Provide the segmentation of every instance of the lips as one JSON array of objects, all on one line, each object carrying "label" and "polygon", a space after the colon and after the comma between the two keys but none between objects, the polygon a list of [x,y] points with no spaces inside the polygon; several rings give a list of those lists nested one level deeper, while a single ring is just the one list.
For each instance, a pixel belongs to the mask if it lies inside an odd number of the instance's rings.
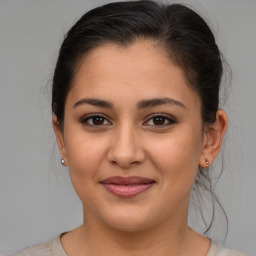
[{"label": "lips", "polygon": [[113,176],[115,177],[110,177],[102,181],[101,184],[110,192],[118,196],[123,197],[130,197],[135,196],[149,189],[155,182],[154,180],[148,178],[133,176],[127,177]]}]

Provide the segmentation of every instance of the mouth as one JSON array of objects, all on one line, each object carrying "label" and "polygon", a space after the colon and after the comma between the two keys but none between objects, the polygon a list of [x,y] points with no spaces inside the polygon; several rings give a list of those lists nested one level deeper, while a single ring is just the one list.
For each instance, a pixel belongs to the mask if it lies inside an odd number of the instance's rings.
[{"label": "mouth", "polygon": [[108,191],[120,197],[132,197],[137,195],[147,190],[155,184],[155,181],[151,179],[143,177],[139,177],[135,176],[125,177],[115,176],[106,179],[100,182]]}]

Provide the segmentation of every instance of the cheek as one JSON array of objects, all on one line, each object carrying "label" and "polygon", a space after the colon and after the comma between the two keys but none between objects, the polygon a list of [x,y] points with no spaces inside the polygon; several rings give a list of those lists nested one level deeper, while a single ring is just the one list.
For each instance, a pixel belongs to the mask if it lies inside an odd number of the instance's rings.
[{"label": "cheek", "polygon": [[200,157],[201,151],[201,136],[198,132],[194,132],[188,128],[183,131],[179,130],[179,132],[173,132],[173,134],[168,134],[159,141],[157,142],[152,141],[152,145],[150,146],[151,150],[149,153],[151,160],[159,171],[163,177],[163,181],[166,185],[178,188],[179,187],[189,188],[193,183],[198,169],[198,165]]},{"label": "cheek", "polygon": [[99,170],[104,161],[104,157],[106,153],[106,146],[108,142],[103,137],[99,136],[95,136],[95,134],[89,134],[82,131],[77,131],[75,132],[71,132],[71,134],[66,134],[66,150],[69,167],[70,175],[71,180],[76,191],[79,195],[96,183],[98,182],[99,178]]}]

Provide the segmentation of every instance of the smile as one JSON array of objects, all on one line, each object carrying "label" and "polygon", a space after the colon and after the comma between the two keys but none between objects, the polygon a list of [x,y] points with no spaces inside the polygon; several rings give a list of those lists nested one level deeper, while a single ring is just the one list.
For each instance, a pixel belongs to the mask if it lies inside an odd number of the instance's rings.
[{"label": "smile", "polygon": [[118,196],[123,197],[130,197],[135,196],[149,189],[155,182],[154,180],[142,177],[132,176],[128,177],[124,177],[116,176],[115,177],[111,177],[104,180],[101,183],[108,191]]}]

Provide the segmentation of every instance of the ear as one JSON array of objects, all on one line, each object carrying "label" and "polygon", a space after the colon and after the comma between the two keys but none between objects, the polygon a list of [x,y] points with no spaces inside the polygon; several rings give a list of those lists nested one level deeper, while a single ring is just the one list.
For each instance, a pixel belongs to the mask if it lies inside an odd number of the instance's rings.
[{"label": "ear", "polygon": [[56,138],[56,139],[58,146],[61,157],[65,161],[63,165],[67,166],[67,162],[66,151],[65,147],[63,131],[61,129],[58,122],[56,115],[55,114],[52,118],[52,123]]},{"label": "ear", "polygon": [[221,146],[228,122],[226,114],[223,110],[219,109],[216,114],[216,121],[212,124],[206,124],[204,131],[203,146],[200,158],[199,166],[206,168],[207,167],[212,163],[217,156],[221,148]]}]

